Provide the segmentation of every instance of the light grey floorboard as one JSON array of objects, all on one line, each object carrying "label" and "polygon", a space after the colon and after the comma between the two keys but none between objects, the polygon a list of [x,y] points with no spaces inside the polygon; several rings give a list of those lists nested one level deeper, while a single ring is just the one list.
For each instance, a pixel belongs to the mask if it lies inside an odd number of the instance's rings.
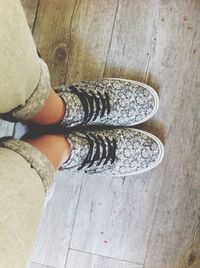
[{"label": "light grey floorboard", "polygon": [[114,259],[104,257],[90,254],[77,251],[73,250],[70,249],[70,250],[67,263],[65,268],[112,268],[142,268],[143,266],[144,265],[129,263],[131,262],[126,262]]},{"label": "light grey floorboard", "polygon": [[49,192],[45,202],[43,215],[38,233],[38,239],[35,245],[32,257],[33,262],[51,266],[58,268],[63,268],[65,263],[69,245],[75,215],[82,181],[82,177],[76,174],[63,171],[57,173],[55,187],[55,189],[52,188]]},{"label": "light grey floorboard", "polygon": [[[90,179],[86,177],[84,184],[75,224],[72,240],[71,247],[77,249],[102,255],[143,263],[152,227],[161,185],[160,175],[161,167],[158,170],[141,176],[131,177],[125,179],[125,185],[122,186],[123,179],[118,179],[115,181],[116,185],[108,186],[113,179],[109,177],[105,178]],[[151,41],[154,30],[154,22],[157,6],[154,1],[133,1],[118,1],[113,28],[110,38],[110,43],[104,70],[103,77],[117,77],[144,80],[147,72],[150,57]],[[95,57],[93,61],[98,63],[99,57]],[[102,230],[106,230],[106,234],[100,234]],[[103,203],[102,206],[97,205],[98,201]],[[83,39],[84,41],[87,35],[83,35]],[[82,47],[85,42],[81,42]],[[91,56],[87,58],[91,61]],[[144,188],[148,190],[144,193]],[[116,191],[116,195],[112,193]],[[138,181],[134,184],[138,178]]]},{"label": "light grey floorboard", "polygon": [[134,1],[126,0],[118,0],[118,7],[111,37],[103,77],[115,77],[138,80],[139,81],[144,81],[150,57],[150,46],[153,30],[154,32],[154,18],[156,14],[158,0],[147,0]]},{"label": "light grey floorboard", "polygon": [[19,122],[20,123],[16,123],[15,125],[14,132],[13,134],[14,138],[19,139],[26,133],[28,129],[27,126]]},{"label": "light grey floorboard", "polygon": [[11,136],[13,135],[14,127],[14,123],[8,122],[0,119],[0,138],[6,136]]},{"label": "light grey floorboard", "polygon": [[163,181],[155,220],[145,263],[145,268],[200,268],[200,262],[200,164],[199,160],[200,150],[200,115],[199,111],[200,96],[199,92],[200,78],[199,72],[200,68],[200,52],[199,48],[200,40],[200,1],[160,1],[160,5],[158,9],[158,22],[155,36],[156,40],[149,69],[149,73],[157,77],[161,88],[160,108],[159,117],[164,122],[166,130],[165,158],[163,162],[163,172],[160,174]]},{"label": "light grey floorboard", "polygon": [[55,268],[55,267],[44,265],[32,262],[31,262],[28,268]]},{"label": "light grey floorboard", "polygon": [[85,176],[82,189],[77,213],[70,246],[71,248],[96,254],[139,263],[143,263],[146,252],[147,244],[151,232],[156,204],[158,196],[157,182],[154,180],[153,173],[149,172],[153,176],[145,177],[142,175],[131,177],[121,178],[111,177]]}]

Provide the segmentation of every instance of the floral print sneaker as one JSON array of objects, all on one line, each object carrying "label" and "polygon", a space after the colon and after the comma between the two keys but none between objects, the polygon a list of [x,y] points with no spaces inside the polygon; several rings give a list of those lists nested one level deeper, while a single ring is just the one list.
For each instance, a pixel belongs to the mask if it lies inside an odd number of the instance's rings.
[{"label": "floral print sneaker", "polygon": [[61,123],[64,127],[71,127],[79,125],[114,125],[129,126],[139,124],[151,118],[157,111],[159,104],[158,96],[154,89],[147,85],[137,81],[114,78],[105,78],[95,81],[84,81],[67,86],[68,85],[62,85],[55,88],[55,90],[59,96],[63,99],[66,105],[66,113]]},{"label": "floral print sneaker", "polygon": [[161,162],[164,152],[163,145],[159,139],[151,134],[144,131],[131,128],[121,128],[117,129],[94,131],[76,131],[65,136],[71,145],[72,151],[69,160],[64,163],[61,169],[66,169],[70,171],[77,171],[85,173],[101,175],[106,175],[119,176],[139,174],[149,170],[157,166]]}]

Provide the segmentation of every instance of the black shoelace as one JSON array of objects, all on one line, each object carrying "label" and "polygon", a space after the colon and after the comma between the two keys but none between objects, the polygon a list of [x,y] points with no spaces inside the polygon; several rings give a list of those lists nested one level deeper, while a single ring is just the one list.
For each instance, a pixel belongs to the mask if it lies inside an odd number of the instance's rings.
[{"label": "black shoelace", "polygon": [[96,136],[91,133],[84,133],[90,147],[87,155],[85,159],[82,163],[78,170],[79,170],[83,169],[86,165],[89,169],[95,162],[96,166],[99,166],[102,162],[104,159],[103,165],[106,165],[109,160],[112,161],[109,163],[113,164],[116,159],[116,152],[117,146],[115,137],[114,139],[113,137],[111,141],[108,137],[104,136],[105,140],[99,135],[96,135]]},{"label": "black shoelace", "polygon": [[106,110],[108,116],[110,113],[110,107],[109,96],[107,92],[104,93],[104,97],[103,94],[97,91],[95,93],[91,90],[88,91],[90,92],[87,92],[83,89],[78,89],[74,86],[70,86],[69,89],[70,89],[72,93],[76,94],[79,98],[82,104],[84,111],[85,114],[84,115],[83,124],[85,124],[92,120],[93,122],[97,117],[99,114],[101,119],[105,114]]}]

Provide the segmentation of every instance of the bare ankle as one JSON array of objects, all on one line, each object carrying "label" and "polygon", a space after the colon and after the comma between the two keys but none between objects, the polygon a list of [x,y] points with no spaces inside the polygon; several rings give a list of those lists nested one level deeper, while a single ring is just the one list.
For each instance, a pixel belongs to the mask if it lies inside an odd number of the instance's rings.
[{"label": "bare ankle", "polygon": [[30,121],[38,124],[45,125],[59,124],[62,120],[65,114],[65,110],[66,110],[64,102],[61,97],[57,95],[53,89],[50,92],[48,99],[46,103],[37,115],[34,116]]},{"label": "bare ankle", "polygon": [[51,135],[44,135],[36,138],[24,140],[28,143],[35,147],[45,155],[57,170],[64,162],[65,162],[69,159],[71,152],[71,146],[63,135],[55,135],[49,134]]}]

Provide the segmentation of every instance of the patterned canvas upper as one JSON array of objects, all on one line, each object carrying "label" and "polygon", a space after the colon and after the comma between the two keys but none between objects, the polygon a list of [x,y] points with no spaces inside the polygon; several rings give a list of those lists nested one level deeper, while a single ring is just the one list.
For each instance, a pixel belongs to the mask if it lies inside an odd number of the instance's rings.
[{"label": "patterned canvas upper", "polygon": [[135,174],[141,173],[154,167],[161,161],[163,154],[163,146],[159,139],[148,133],[143,131],[130,128],[123,128],[117,129],[95,131],[75,132],[66,136],[72,147],[72,151],[70,159],[63,165],[63,168],[74,171],[79,170],[86,173],[105,175],[114,175],[112,176]]},{"label": "patterned canvas upper", "polygon": [[94,81],[84,81],[70,85],[71,86],[64,85],[58,86],[55,90],[63,99],[66,104],[66,113],[61,124],[65,126],[76,126],[80,124],[85,125],[103,124],[106,125],[118,125],[127,126],[139,124],[145,121],[154,115],[158,107],[158,98],[157,94],[153,89],[146,85],[137,81],[116,79],[101,79]]}]

